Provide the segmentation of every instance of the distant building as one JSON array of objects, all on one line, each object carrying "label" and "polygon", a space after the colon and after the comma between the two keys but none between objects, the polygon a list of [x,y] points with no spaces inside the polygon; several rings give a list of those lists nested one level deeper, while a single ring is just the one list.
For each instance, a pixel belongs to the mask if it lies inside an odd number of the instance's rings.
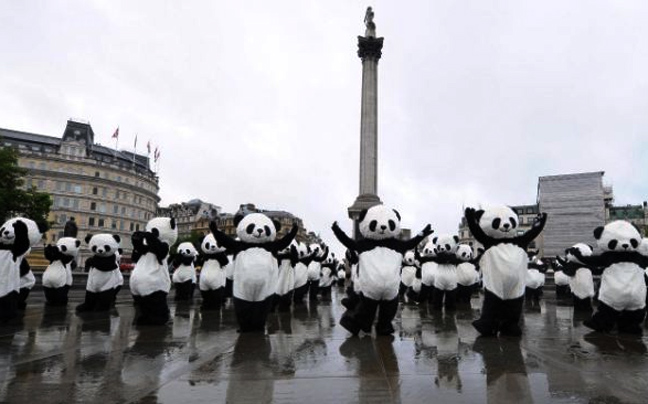
[{"label": "distant building", "polygon": [[209,223],[220,216],[222,208],[219,206],[205,202],[199,199],[193,199],[187,202],[172,204],[167,207],[160,207],[158,210],[158,216],[169,217],[175,218],[178,228],[178,238],[185,238],[190,236],[192,232],[203,235],[209,233]]},{"label": "distant building", "polygon": [[548,213],[548,219],[542,235],[540,254],[546,257],[552,257],[563,253],[566,248],[576,243],[581,242],[592,244],[594,243],[593,231],[596,227],[604,225],[606,221],[606,204],[613,200],[611,189],[606,190],[603,184],[603,171],[585,173],[545,176],[539,178],[537,199],[540,211]]},{"label": "distant building", "polygon": [[625,220],[631,222],[639,228],[643,236],[648,235],[648,202],[644,201],[641,205],[611,206],[607,207],[606,222],[618,220]]},{"label": "distant building", "polygon": [[24,185],[50,194],[53,202],[49,218],[54,223],[46,234],[46,243],[52,243],[63,236],[64,226],[74,216],[78,229],[77,237],[82,240],[89,233],[106,232],[121,235],[123,249],[128,253],[132,249],[130,236],[133,231],[143,229],[147,221],[155,215],[158,203],[158,176],[150,169],[148,156],[112,149],[95,143],[94,133],[89,123],[72,120],[68,120],[61,138],[0,128],[0,141],[3,147],[12,147],[19,151],[19,165],[28,170]]}]

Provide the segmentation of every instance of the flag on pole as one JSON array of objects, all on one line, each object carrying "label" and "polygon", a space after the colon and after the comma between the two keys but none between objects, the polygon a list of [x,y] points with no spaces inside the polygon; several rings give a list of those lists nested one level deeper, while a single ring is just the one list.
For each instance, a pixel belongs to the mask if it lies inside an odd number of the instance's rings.
[{"label": "flag on pole", "polygon": [[150,139],[147,144],[147,149],[149,155],[151,152],[151,146]]},{"label": "flag on pole", "polygon": [[117,127],[117,128],[114,133],[113,132],[112,138],[118,139],[119,133],[119,127]]},{"label": "flag on pole", "polygon": [[134,146],[135,150],[137,146],[137,136],[138,138],[137,133],[134,140]]},{"label": "flag on pole", "polygon": [[154,153],[154,162],[157,162],[159,160],[161,152],[159,151],[157,147],[156,148],[156,149]]}]

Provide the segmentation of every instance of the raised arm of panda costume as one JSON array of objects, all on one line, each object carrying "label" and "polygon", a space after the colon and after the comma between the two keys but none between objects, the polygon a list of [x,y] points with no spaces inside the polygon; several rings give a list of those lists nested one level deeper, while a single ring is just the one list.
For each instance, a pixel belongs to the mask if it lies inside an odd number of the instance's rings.
[{"label": "raised arm of panda costume", "polygon": [[[531,242],[540,235],[546,223],[547,217],[547,213],[541,213],[535,220],[531,228],[523,234],[516,237],[506,238],[495,238],[487,235],[479,225],[479,221],[485,210],[476,210],[472,208],[466,208],[465,213],[465,217],[470,231],[477,241],[481,243],[485,249],[503,243],[508,243],[516,245],[525,250],[526,250]],[[511,232],[517,225],[517,223],[511,223]]]},{"label": "raised arm of panda costume", "polygon": [[[271,253],[275,254],[284,249],[288,248],[298,232],[298,227],[297,223],[294,223],[289,233],[280,239],[265,242],[257,244],[247,242],[240,240],[236,240],[219,230],[215,222],[213,220],[210,224],[210,230],[219,244],[226,248],[229,254],[235,255],[247,249],[257,247],[262,248]],[[235,221],[235,226],[244,218],[236,216]],[[279,222],[274,221],[277,229],[281,227]]]},{"label": "raised arm of panda costume", "polygon": [[[141,257],[150,252],[154,254],[161,266],[163,260],[169,255],[170,246],[159,238],[159,234],[156,234],[158,229],[153,229],[152,232],[140,231],[133,232],[131,240],[133,245],[132,260],[133,262],[137,263]],[[171,219],[174,223],[175,223],[175,219]]]},{"label": "raised arm of panda costume", "polygon": [[[358,254],[369,251],[377,247],[385,247],[398,252],[404,255],[409,250],[413,249],[430,234],[433,232],[429,224],[416,236],[408,240],[402,240],[395,238],[377,240],[364,238],[360,240],[356,241],[350,238],[339,226],[337,222],[333,222],[332,229],[337,239],[348,249]],[[362,216],[360,220],[362,222]]]}]

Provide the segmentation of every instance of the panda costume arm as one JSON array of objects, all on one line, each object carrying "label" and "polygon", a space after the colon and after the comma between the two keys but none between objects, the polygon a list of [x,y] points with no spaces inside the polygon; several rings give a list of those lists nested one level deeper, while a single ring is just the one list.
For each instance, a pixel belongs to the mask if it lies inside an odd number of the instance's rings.
[{"label": "panda costume arm", "polygon": [[470,233],[474,236],[477,241],[483,245],[486,250],[497,243],[499,241],[495,239],[486,235],[479,225],[478,221],[480,216],[483,211],[478,212],[472,208],[466,208],[464,213],[466,220]]},{"label": "panda costume arm", "polygon": [[49,244],[44,248],[44,255],[47,260],[51,263],[58,260],[62,260],[63,255],[60,251],[57,246]]},{"label": "panda costume arm", "polygon": [[344,245],[348,250],[353,251],[357,251],[358,247],[357,244],[354,240],[347,236],[345,232],[341,229],[336,220],[333,224],[331,228],[334,234],[340,243]]},{"label": "panda costume arm", "polygon": [[325,247],[325,249],[324,254],[320,257],[313,257],[313,261],[321,263],[322,262],[328,257],[329,251],[328,247]]},{"label": "panda costume arm", "polygon": [[15,238],[11,250],[13,257],[14,263],[20,257],[27,253],[30,247],[29,234],[28,228],[26,224],[19,220],[12,224],[14,230],[14,234]]},{"label": "panda costume arm", "polygon": [[215,221],[211,221],[209,226],[210,230],[214,236],[218,244],[225,248],[229,254],[235,255],[242,250],[241,243],[233,239],[226,234],[222,232],[218,229]]},{"label": "panda costume arm", "polygon": [[[288,248],[296,236],[298,232],[298,227],[297,223],[293,223],[293,225],[289,233],[288,233],[282,238],[269,243],[268,244],[269,250],[276,252]],[[226,248],[228,247],[224,244],[221,244]],[[277,228],[277,232],[280,228],[275,225]],[[220,243],[221,242],[217,237],[217,241]],[[215,238],[217,236],[214,234]]]},{"label": "panda costume arm", "polygon": [[20,265],[20,276],[22,277],[28,274],[31,269],[30,265],[25,257],[21,262]]},{"label": "panda costume arm", "polygon": [[418,235],[410,239],[411,240],[403,241],[401,244],[402,253],[405,254],[409,250],[415,249],[425,238],[434,232],[431,228],[431,226],[429,223]]},{"label": "panda costume arm", "polygon": [[540,235],[546,223],[547,218],[547,214],[543,212],[539,215],[535,219],[531,229],[530,229],[523,234],[519,236],[512,239],[511,242],[519,246],[525,250],[531,242]]},{"label": "panda costume arm", "polygon": [[425,257],[421,256],[419,251],[418,248],[416,248],[414,249],[415,253],[415,260],[422,264],[429,262],[432,262],[434,259],[435,258],[431,256],[427,256]]},{"label": "panda costume arm", "polygon": [[170,247],[167,243],[160,240],[157,233],[144,232],[144,238],[147,242],[148,252],[152,252],[157,258],[159,263],[162,264],[164,259],[168,256]]}]

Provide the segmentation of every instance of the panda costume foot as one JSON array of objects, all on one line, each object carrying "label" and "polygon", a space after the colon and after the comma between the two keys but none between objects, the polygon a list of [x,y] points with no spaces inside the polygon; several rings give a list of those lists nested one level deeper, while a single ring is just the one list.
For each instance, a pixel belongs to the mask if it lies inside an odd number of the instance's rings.
[{"label": "panda costume foot", "polygon": [[0,323],[5,323],[18,317],[18,293],[14,291],[0,298]]},{"label": "panda costume foot", "polygon": [[357,324],[353,318],[345,313],[340,320],[339,324],[353,335],[357,336],[361,330],[359,325]]},{"label": "panda costume foot", "polygon": [[68,303],[68,298],[69,286],[66,285],[60,288],[53,288],[43,287],[45,298],[45,305],[55,307],[60,306],[66,306]]},{"label": "panda costume foot", "polygon": [[136,325],[164,325],[170,320],[170,313],[167,302],[167,293],[162,291],[158,291],[146,296],[140,296],[138,300],[139,300],[137,307],[138,311],[135,322]]}]

